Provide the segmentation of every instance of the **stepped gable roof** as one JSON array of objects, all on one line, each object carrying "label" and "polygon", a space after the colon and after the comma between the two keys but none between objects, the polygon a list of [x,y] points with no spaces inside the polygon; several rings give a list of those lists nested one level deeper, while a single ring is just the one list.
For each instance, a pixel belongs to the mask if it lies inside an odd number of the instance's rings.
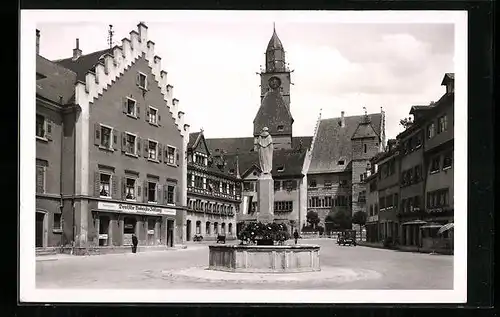
[{"label": "stepped gable roof", "polygon": [[[358,128],[359,124],[363,120],[364,115],[359,116],[348,116],[344,117],[345,127],[340,127],[341,118],[336,118],[322,119],[319,125],[312,154],[311,163],[309,169],[309,173],[324,173],[350,171],[352,156],[352,143],[351,139]],[[382,119],[382,113],[376,113],[374,114],[368,114],[373,130],[377,135],[381,135]],[[343,160],[345,165],[339,165],[338,161]]]},{"label": "stepped gable roof", "polygon": [[77,60],[73,60],[73,58],[69,58],[53,61],[59,64],[66,68],[70,69],[77,74],[77,80],[85,82],[86,73],[90,70],[95,72],[95,66],[99,61],[104,54],[109,54],[113,55],[113,49],[111,48],[106,49],[90,53],[85,55],[81,55]]},{"label": "stepped gable roof", "polygon": [[53,102],[64,105],[74,102],[75,86],[77,74],[74,72],[39,55],[36,55],[36,71],[37,75],[36,86],[36,94]]},{"label": "stepped gable roof", "polygon": [[369,138],[378,137],[379,135],[374,129],[369,120],[365,120],[364,115],[363,117],[363,121],[359,123],[357,128],[352,137],[351,138],[352,140],[357,139]]},{"label": "stepped gable roof", "polygon": [[[264,96],[262,100],[261,105],[257,113],[253,122],[254,124],[254,135],[258,135],[262,130],[262,128],[267,127],[271,135],[278,135],[283,134],[288,135],[292,133],[291,129],[291,125],[294,121],[290,111],[283,98],[282,94],[277,89],[268,91]],[[283,125],[284,131],[278,131],[278,125]]]},{"label": "stepped gable roof", "polygon": [[[273,161],[272,176],[276,178],[287,178],[298,177],[302,175],[302,169],[305,157],[306,157],[306,150],[300,150],[281,149],[273,151]],[[260,166],[259,162],[258,153],[256,151],[238,155],[239,173],[243,179],[253,169],[254,165],[258,167]],[[227,155],[228,170],[234,170],[236,175],[236,154]],[[282,167],[284,171],[277,171],[281,170]]]},{"label": "stepped gable roof", "polygon": [[[237,137],[235,138],[205,138],[206,143],[211,152],[212,152],[218,149],[220,150],[224,150],[226,155],[249,153],[253,151],[254,147],[254,137]],[[303,149],[309,149],[312,141],[312,136],[301,136],[297,137],[292,137],[292,148],[297,150],[300,146]]]}]

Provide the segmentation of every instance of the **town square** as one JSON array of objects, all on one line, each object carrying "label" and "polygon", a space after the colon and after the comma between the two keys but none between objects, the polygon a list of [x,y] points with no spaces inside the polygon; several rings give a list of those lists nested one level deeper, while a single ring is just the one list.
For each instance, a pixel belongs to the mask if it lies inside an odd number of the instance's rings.
[{"label": "town square", "polygon": [[32,33],[36,57],[35,136],[35,169],[34,248],[36,289],[139,289],[428,290],[454,290],[455,265],[455,77],[453,24],[371,24],[282,22],[278,19],[264,22],[180,22],[38,23]]}]

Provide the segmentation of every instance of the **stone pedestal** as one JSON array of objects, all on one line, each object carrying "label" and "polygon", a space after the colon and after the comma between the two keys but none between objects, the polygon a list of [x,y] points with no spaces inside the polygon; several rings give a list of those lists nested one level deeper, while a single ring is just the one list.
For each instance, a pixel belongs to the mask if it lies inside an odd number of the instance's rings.
[{"label": "stone pedestal", "polygon": [[257,221],[265,223],[272,223],[274,219],[274,182],[272,178],[271,174],[264,174],[258,179],[257,184],[258,206],[258,210]]}]

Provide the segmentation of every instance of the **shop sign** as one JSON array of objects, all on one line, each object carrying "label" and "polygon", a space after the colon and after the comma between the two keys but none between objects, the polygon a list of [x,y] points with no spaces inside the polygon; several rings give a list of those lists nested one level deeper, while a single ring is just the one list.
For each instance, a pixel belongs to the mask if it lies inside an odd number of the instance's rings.
[{"label": "shop sign", "polygon": [[106,210],[125,213],[141,214],[154,215],[176,215],[176,210],[174,209],[157,207],[155,206],[135,205],[131,204],[119,203],[105,202],[99,201],[97,208],[101,210]]},{"label": "shop sign", "polygon": [[104,239],[104,240],[108,239],[108,234],[99,234],[99,239]]}]

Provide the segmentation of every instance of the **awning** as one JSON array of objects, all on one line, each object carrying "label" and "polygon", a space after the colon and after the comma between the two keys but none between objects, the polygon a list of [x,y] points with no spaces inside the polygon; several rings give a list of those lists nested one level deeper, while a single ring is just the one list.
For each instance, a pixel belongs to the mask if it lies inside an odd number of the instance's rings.
[{"label": "awning", "polygon": [[440,234],[444,232],[453,228],[454,228],[454,223],[449,223],[444,225],[438,230],[438,234]]},{"label": "awning", "polygon": [[423,225],[427,223],[426,221],[418,220],[413,220],[415,221],[411,221],[403,223],[402,225]]},{"label": "awning", "polygon": [[420,229],[426,229],[437,228],[441,228],[442,226],[441,224],[433,223],[429,223],[431,224],[427,224],[420,227]]}]

